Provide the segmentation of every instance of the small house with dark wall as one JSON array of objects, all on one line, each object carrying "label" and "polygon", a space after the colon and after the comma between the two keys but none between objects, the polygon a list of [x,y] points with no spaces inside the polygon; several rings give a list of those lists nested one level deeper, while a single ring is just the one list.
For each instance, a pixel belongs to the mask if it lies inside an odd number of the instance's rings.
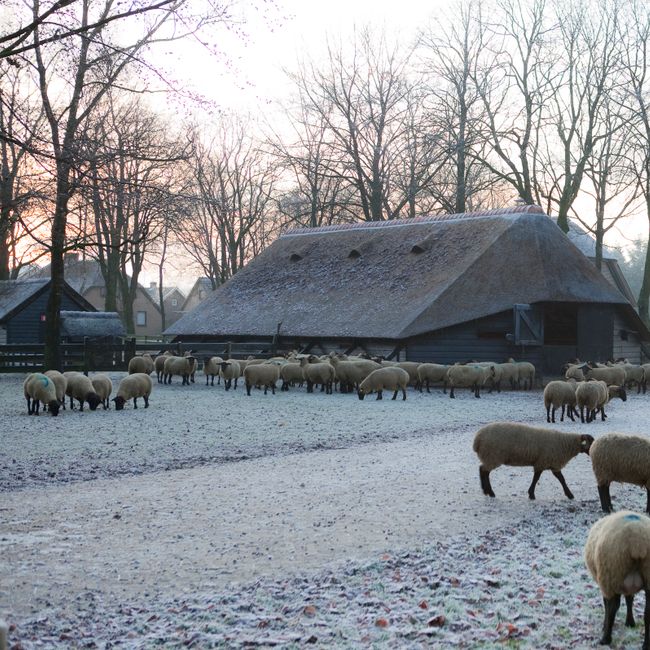
[{"label": "small house with dark wall", "polygon": [[523,206],[499,210],[292,230],[284,234],[197,307],[165,331],[183,341],[259,342],[269,348],[274,340],[283,349],[299,348],[317,351],[362,349],[398,359],[449,363],[468,360],[504,360],[511,357],[532,362],[545,373],[557,374],[568,359],[603,360],[621,355],[639,363],[642,344],[650,340],[650,334],[626,296],[609,282],[538,206]]},{"label": "small house with dark wall", "polygon": [[[0,281],[0,344],[44,343],[46,323],[46,307],[49,296],[50,280],[46,279],[39,279],[23,280],[14,280]],[[62,309],[89,312],[94,312],[95,308],[69,285],[65,282],[62,297]]]},{"label": "small house with dark wall", "polygon": [[110,312],[65,311],[60,311],[62,339],[67,343],[82,342],[86,339],[96,342],[115,343],[126,337],[126,331],[118,313]]}]

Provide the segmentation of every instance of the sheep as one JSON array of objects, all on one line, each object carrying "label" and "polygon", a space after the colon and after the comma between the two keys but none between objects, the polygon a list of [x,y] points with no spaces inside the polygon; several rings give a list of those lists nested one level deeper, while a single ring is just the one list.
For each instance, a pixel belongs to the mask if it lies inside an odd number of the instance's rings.
[{"label": "sheep", "polygon": [[640,393],[645,383],[645,371],[644,366],[632,364],[625,359],[621,360],[618,360],[609,367],[622,367],[625,371],[625,380],[624,387],[629,389],[636,385],[638,394]]},{"label": "sheep", "polygon": [[643,588],[645,592],[644,631],[643,649],[648,650],[650,639],[650,518],[630,511],[621,511],[602,518],[592,526],[588,535],[584,552],[585,563],[599,587],[603,597],[604,609],[604,617],[600,644],[609,645],[612,640],[612,630],[616,615],[619,608],[621,595],[625,595],[626,611],[625,626],[634,627],[633,603],[635,594]]},{"label": "sheep", "polygon": [[409,374],[404,368],[397,367],[385,367],[372,371],[360,384],[358,390],[358,396],[360,400],[364,399],[365,395],[377,391],[377,400],[382,400],[382,391],[386,389],[395,391],[391,400],[395,400],[399,391],[402,390],[403,400],[406,400],[406,386],[409,384],[410,378]]},{"label": "sheep", "polygon": [[592,467],[596,479],[602,510],[607,513],[612,512],[612,505],[610,493],[610,482],[621,482],[646,487],[647,499],[646,510],[650,515],[650,440],[645,437],[615,433],[608,433],[599,437],[594,444],[590,452]]},{"label": "sheep", "polygon": [[232,382],[234,378],[234,388],[236,391],[238,378],[241,376],[240,364],[236,361],[231,359],[226,361],[222,361],[220,364],[220,375],[224,380],[224,386],[226,391],[232,387]]},{"label": "sheep", "polygon": [[154,368],[156,372],[157,376],[158,383],[164,383],[164,365],[166,360],[170,357],[174,356],[173,353],[168,350],[157,356],[154,361]]},{"label": "sheep", "polygon": [[447,375],[447,381],[451,388],[450,393],[450,398],[455,398],[455,387],[468,387],[472,389],[476,398],[480,398],[480,387],[484,385],[488,379],[493,378],[495,374],[494,366],[492,365],[483,367],[478,365],[463,365],[457,364],[449,367]]},{"label": "sheep", "polygon": [[53,381],[55,385],[57,398],[61,406],[65,411],[66,407],[65,402],[65,397],[67,385],[67,378],[63,374],[56,370],[48,370],[43,373],[45,375]]},{"label": "sheep", "polygon": [[643,393],[645,394],[647,390],[647,381],[649,377],[650,379],[650,363],[647,363],[640,366],[643,369],[644,373],[644,379],[642,387]]},{"label": "sheep", "polygon": [[252,365],[247,365],[243,372],[247,394],[250,397],[250,391],[252,386],[264,386],[264,394],[267,395],[267,390],[270,386],[273,394],[275,394],[275,384],[279,378],[280,366],[272,364],[256,364]]},{"label": "sheep", "polygon": [[174,356],[170,356],[164,361],[163,376],[163,384],[171,384],[172,376],[177,375],[182,376],[182,385],[190,385],[190,377],[193,371],[195,364],[195,358],[191,356],[178,357]]},{"label": "sheep", "polygon": [[88,401],[89,409],[94,412],[102,400],[97,394],[90,379],[86,376],[80,373],[72,373],[67,379],[66,395],[70,397],[70,409],[74,408],[74,399],[79,401],[80,411],[83,411],[84,402]]},{"label": "sheep", "polygon": [[426,385],[427,392],[430,393],[430,383],[435,382],[443,382],[443,391],[446,395],[447,377],[448,365],[432,363],[421,363],[418,367],[419,390],[422,392],[423,385]]},{"label": "sheep", "polygon": [[621,386],[611,385],[607,387],[605,399],[599,406],[601,413],[601,418],[603,422],[607,418],[604,408],[607,403],[612,399],[616,397],[620,399],[624,402],[627,401],[627,394],[625,388]]},{"label": "sheep", "polygon": [[27,403],[29,415],[38,415],[41,401],[48,409],[52,416],[56,417],[59,411],[60,405],[57,395],[56,385],[53,380],[44,374],[38,373],[32,373],[27,376],[23,385],[23,390]]},{"label": "sheep", "polygon": [[556,380],[548,383],[545,388],[543,395],[547,416],[547,422],[551,423],[555,423],[555,409],[562,408],[560,421],[564,421],[565,412],[572,421],[575,421],[574,416],[574,408],[576,404],[576,384],[575,380],[568,381]]},{"label": "sheep", "polygon": [[518,362],[511,358],[509,358],[507,363],[512,363],[516,365],[518,370],[517,387],[526,390],[532,390],[535,380],[536,369],[533,363],[522,361]]},{"label": "sheep", "polygon": [[607,398],[607,386],[605,382],[601,381],[588,381],[577,384],[576,391],[576,405],[580,412],[581,423],[585,423],[585,408],[586,410],[586,422],[589,423],[595,420],[597,411],[605,402]]},{"label": "sheep", "polygon": [[420,365],[420,362],[402,361],[404,362],[397,362],[396,366],[404,370],[408,373],[409,377],[409,384],[419,389],[419,380],[418,369]]},{"label": "sheep", "polygon": [[[103,374],[98,374],[91,378],[91,382],[98,396],[100,397],[104,410],[110,409],[109,399],[113,389],[113,385],[111,379],[107,376]],[[151,373],[144,373],[148,375]]]},{"label": "sheep", "polygon": [[280,367],[280,377],[282,380],[281,391],[288,391],[290,385],[295,385],[297,382],[299,386],[303,386],[304,378],[303,370],[299,362],[289,362]]},{"label": "sheep", "polygon": [[117,396],[111,401],[115,401],[115,410],[123,410],[125,404],[129,399],[133,399],[134,409],[137,409],[137,398],[143,397],[145,405],[144,408],[149,408],[149,398],[152,391],[153,383],[149,374],[143,373],[134,373],[122,379],[118,387]]},{"label": "sheep", "polygon": [[587,367],[586,364],[580,363],[574,364],[566,364],[563,369],[565,373],[565,379],[573,379],[579,382],[585,381],[584,371]]},{"label": "sheep", "polygon": [[511,389],[515,389],[517,387],[519,380],[519,365],[513,362],[508,362],[504,363],[494,364],[495,368],[499,368],[501,372],[501,378],[499,384],[500,386],[504,384],[509,384]]},{"label": "sheep", "polygon": [[128,374],[141,373],[150,374],[153,372],[155,365],[153,360],[149,354],[146,353],[141,356],[132,357],[129,361],[128,368]]},{"label": "sheep", "polygon": [[339,391],[342,393],[352,393],[366,377],[373,371],[382,367],[379,363],[366,359],[342,360],[334,355],[330,355],[329,363],[334,367],[339,385]]},{"label": "sheep", "polygon": [[307,384],[307,392],[312,393],[314,384],[321,385],[326,394],[333,394],[333,389],[332,387],[335,380],[336,374],[334,366],[328,362],[322,362],[310,363],[308,358],[303,357],[300,362],[304,378]]},{"label": "sheep", "polygon": [[220,365],[224,360],[219,356],[214,356],[205,360],[203,368],[204,374],[206,378],[206,386],[208,386],[211,377],[211,381],[210,385],[214,386],[214,379],[216,375],[219,379],[220,383]]},{"label": "sheep", "polygon": [[489,476],[490,472],[501,465],[516,466],[533,466],[534,475],[527,494],[531,500],[535,500],[535,487],[543,471],[550,469],[562,486],[566,496],[570,499],[575,498],[568,487],[561,471],[568,462],[580,453],[588,453],[594,439],[591,435],[566,433],[550,429],[541,428],[513,422],[500,422],[484,426],[476,433],[473,443],[473,449],[479,457],[480,465],[479,471],[481,487],[485,495],[495,497],[490,483]]},{"label": "sheep", "polygon": [[585,373],[585,377],[587,380],[592,379],[605,381],[609,385],[625,386],[626,372],[622,366],[614,366],[612,367],[588,367]]},{"label": "sheep", "polygon": [[195,383],[195,375],[198,363],[196,358],[193,354],[193,350],[185,353],[184,357],[188,359],[190,367],[189,375],[189,379],[191,383]]}]

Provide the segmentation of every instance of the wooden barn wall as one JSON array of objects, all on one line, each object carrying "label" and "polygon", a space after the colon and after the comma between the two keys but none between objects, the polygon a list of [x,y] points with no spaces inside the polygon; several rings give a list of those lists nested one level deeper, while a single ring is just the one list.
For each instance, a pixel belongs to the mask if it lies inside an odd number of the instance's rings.
[{"label": "wooden barn wall", "polygon": [[540,367],[542,360],[541,346],[517,346],[506,339],[506,334],[512,334],[514,330],[514,318],[512,310],[464,323],[410,339],[406,346],[406,360],[449,364],[471,360],[503,362],[512,357],[519,361],[529,361]]},{"label": "wooden barn wall", "polygon": [[[6,340],[7,344],[32,343],[44,343],[45,323],[41,321],[41,315],[45,314],[48,297],[48,292],[44,292],[27,305],[12,318],[7,324],[7,335]],[[71,298],[68,294],[64,293],[62,297],[61,310],[86,310],[79,303]]]},{"label": "wooden barn wall", "polygon": [[582,360],[591,361],[605,361],[611,358],[613,354],[614,315],[615,310],[614,305],[585,304],[578,307],[578,318],[577,322],[578,332],[577,356]]},{"label": "wooden barn wall", "polygon": [[614,315],[613,328],[613,356],[615,359],[620,358],[627,358],[631,363],[638,364],[642,362],[641,356],[641,348],[640,339],[637,333],[632,330],[624,317],[624,315],[617,311]]}]

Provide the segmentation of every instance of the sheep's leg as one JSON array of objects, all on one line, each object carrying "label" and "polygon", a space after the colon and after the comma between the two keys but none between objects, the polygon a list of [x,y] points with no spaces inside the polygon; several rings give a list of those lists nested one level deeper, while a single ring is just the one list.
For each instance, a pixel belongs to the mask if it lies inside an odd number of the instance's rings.
[{"label": "sheep's leg", "polygon": [[530,500],[535,500],[535,488],[538,482],[543,470],[535,470],[534,473],[533,479],[530,486],[528,490],[528,495]]},{"label": "sheep's leg", "polygon": [[143,397],[145,405],[144,408],[148,408],[149,406],[149,397],[148,395],[144,395]]},{"label": "sheep's leg", "polygon": [[450,398],[455,398],[454,390],[454,386],[452,383],[450,390]]},{"label": "sheep's leg", "polygon": [[605,615],[603,625],[603,633],[599,643],[603,645],[607,645],[611,644],[612,636],[612,630],[616,614],[620,605],[620,595],[616,595],[609,599],[603,598],[605,610]]},{"label": "sheep's leg", "polygon": [[628,627],[635,627],[636,623],[634,617],[633,608],[634,594],[625,596],[626,608],[626,616],[625,625]]},{"label": "sheep's leg", "polygon": [[393,401],[396,400],[397,395],[399,391],[399,389],[396,389],[394,392],[393,397],[391,398]]},{"label": "sheep's leg", "polygon": [[275,383],[272,383],[271,386],[272,394],[275,395]]},{"label": "sheep's leg", "polygon": [[247,381],[245,382],[246,392],[249,397],[251,394],[251,384]]},{"label": "sheep's leg", "polygon": [[405,401],[407,397],[406,398],[406,393],[405,388],[402,388],[402,392],[403,396],[402,400]]},{"label": "sheep's leg", "polygon": [[28,409],[28,415],[31,415],[31,400],[29,396],[26,396],[27,405]]},{"label": "sheep's leg", "polygon": [[[566,408],[566,413],[573,423],[574,422],[575,422],[573,410],[573,406],[569,405],[567,405]],[[564,410],[564,405],[563,408]]]},{"label": "sheep's leg", "polygon": [[605,413],[604,407],[602,407],[600,408],[601,414],[601,421],[605,421],[607,417]]},{"label": "sheep's leg", "polygon": [[490,472],[480,465],[479,471],[481,487],[484,494],[491,497],[496,497],[492,489],[489,477]]},{"label": "sheep's leg", "polygon": [[378,390],[377,393],[377,400],[382,400],[383,398],[382,394],[382,390]]},{"label": "sheep's leg", "polygon": [[550,404],[549,404],[546,409],[547,413],[547,423],[555,422],[555,409],[554,407],[551,412],[551,406]]},{"label": "sheep's leg", "polygon": [[445,380],[443,380],[443,394],[446,394],[447,385],[447,381]]},{"label": "sheep's leg", "polygon": [[643,643],[642,650],[648,650],[650,647],[650,589],[645,589],[645,608],[643,612],[643,621],[645,625],[645,631],[643,634]]},{"label": "sheep's leg", "polygon": [[646,508],[646,513],[649,513],[650,515],[650,489],[646,488],[647,495]]},{"label": "sheep's leg", "polygon": [[139,408],[137,406],[137,397],[134,397],[133,399],[134,405],[134,409],[135,409]]},{"label": "sheep's leg", "polygon": [[609,483],[605,483],[604,485],[599,485],[598,489],[601,505],[603,512],[608,513],[612,513],[612,506],[610,492],[609,487]]},{"label": "sheep's leg", "polygon": [[568,499],[575,499],[573,494],[568,487],[561,471],[557,470],[552,472],[554,476],[555,476],[562,486],[564,492]]}]

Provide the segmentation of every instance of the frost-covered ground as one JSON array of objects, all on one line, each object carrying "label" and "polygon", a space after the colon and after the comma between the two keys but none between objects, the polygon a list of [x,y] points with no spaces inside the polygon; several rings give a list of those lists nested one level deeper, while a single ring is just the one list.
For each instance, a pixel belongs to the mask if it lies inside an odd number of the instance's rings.
[{"label": "frost-covered ground", "polygon": [[[439,391],[421,395],[409,390],[407,402],[294,392],[265,395],[205,386],[203,377],[192,387],[155,385],[150,409],[65,413],[27,417],[20,377],[0,375],[3,424],[0,439],[0,613],[11,625],[10,642],[18,647],[303,647],[516,647],[535,648],[596,647],[602,616],[600,596],[583,564],[582,551],[588,529],[601,515],[588,458],[581,454],[563,472],[577,500],[567,501],[552,474],[542,476],[534,503],[525,498],[532,470],[500,467],[491,480],[498,498],[489,500],[480,493],[476,458],[470,447],[474,432],[484,423],[505,419],[545,424],[540,392],[487,394],[478,401],[464,391],[453,401]],[[627,403],[613,402],[607,423],[557,425],[598,435],[607,431],[646,433],[650,397],[633,394]],[[644,510],[644,490],[616,485],[611,492],[618,506]],[[613,647],[639,647],[643,631],[624,629],[620,613]],[[643,597],[636,604],[641,621]]]}]

